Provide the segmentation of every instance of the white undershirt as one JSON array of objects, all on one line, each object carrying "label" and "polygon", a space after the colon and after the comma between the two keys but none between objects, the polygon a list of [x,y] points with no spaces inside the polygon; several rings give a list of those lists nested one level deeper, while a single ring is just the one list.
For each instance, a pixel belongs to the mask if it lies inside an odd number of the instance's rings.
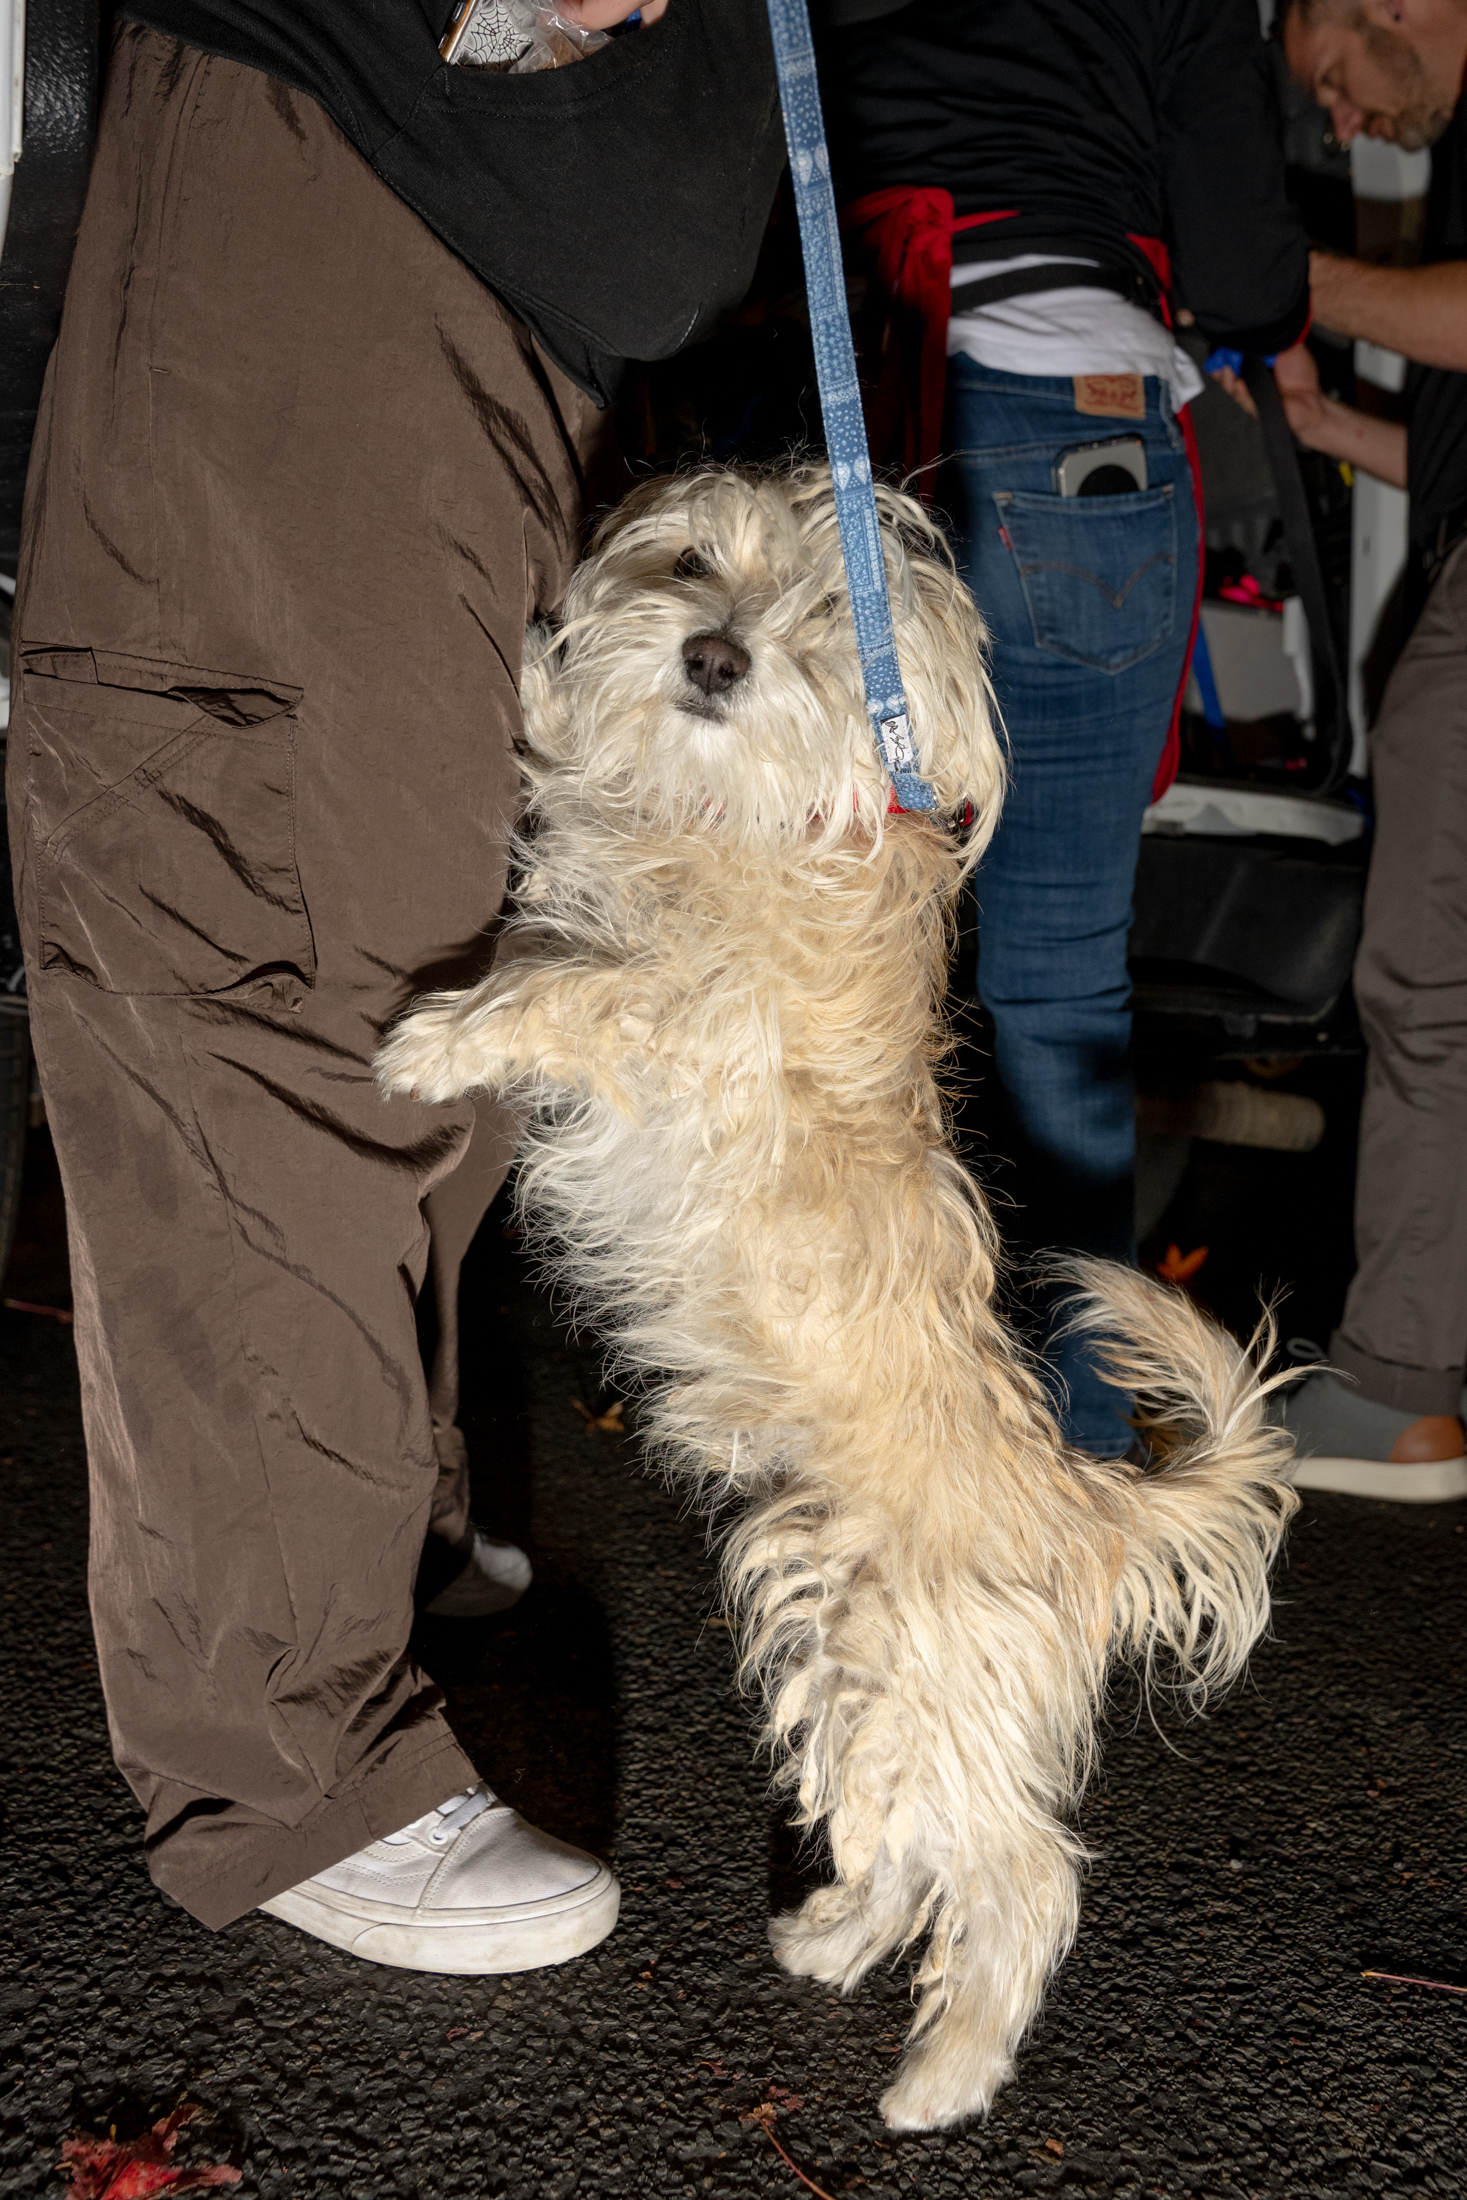
[{"label": "white undershirt", "polygon": [[[1132,373],[1151,375],[1169,382],[1174,410],[1179,410],[1202,391],[1205,380],[1192,359],[1153,315],[1110,289],[1072,286],[999,300],[967,313],[954,313],[948,323],[947,355],[962,353],[984,366],[1013,373],[1049,376]],[[999,261],[971,262],[953,267],[952,280],[955,286],[1013,270],[1074,262],[1055,254],[1026,254]]]}]

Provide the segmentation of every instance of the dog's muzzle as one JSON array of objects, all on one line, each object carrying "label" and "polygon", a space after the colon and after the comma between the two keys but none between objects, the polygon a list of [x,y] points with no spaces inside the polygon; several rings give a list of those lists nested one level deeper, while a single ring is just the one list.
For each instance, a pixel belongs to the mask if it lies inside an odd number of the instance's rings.
[{"label": "dog's muzzle", "polygon": [[710,698],[723,695],[747,675],[751,661],[747,651],[726,633],[705,632],[688,637],[681,648],[686,675],[696,688]]}]

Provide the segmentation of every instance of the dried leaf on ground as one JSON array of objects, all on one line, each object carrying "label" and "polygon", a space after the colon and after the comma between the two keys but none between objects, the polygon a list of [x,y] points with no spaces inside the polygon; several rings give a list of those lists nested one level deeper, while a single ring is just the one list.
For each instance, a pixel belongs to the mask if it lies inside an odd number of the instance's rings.
[{"label": "dried leaf on ground", "polygon": [[572,1404],[585,1423],[588,1434],[598,1430],[620,1436],[627,1433],[623,1424],[624,1400],[617,1399],[601,1413],[593,1414],[580,1398],[573,1398]]},{"label": "dried leaf on ground", "polygon": [[1175,1283],[1185,1283],[1198,1273],[1207,1259],[1210,1249],[1207,1245],[1198,1247],[1184,1255],[1176,1244],[1170,1244],[1163,1260],[1156,1264],[1156,1273],[1164,1280]]},{"label": "dried leaf on ground", "polygon": [[63,2142],[60,2168],[69,2175],[71,2200],[146,2200],[150,2195],[212,2188],[237,2183],[242,2172],[229,2165],[174,2166],[172,2158],[181,2129],[198,2111],[197,2104],[185,2102],[137,2139],[119,2142],[113,2135],[101,2140],[88,2133],[77,2133]]},{"label": "dried leaf on ground", "polygon": [[759,2124],[772,2134],[773,2127],[779,2112],[772,2102],[765,2101],[758,2104],[749,2110],[740,2113],[740,2122]]},{"label": "dried leaf on ground", "polygon": [[[772,2101],[767,2100],[740,2114],[740,2121],[761,2126],[778,2154],[794,2174],[820,2200],[832,2200],[832,2196],[816,2183],[796,2164],[775,2135],[774,2126],[780,2111]],[[802,2107],[804,2102],[789,2096],[786,2105],[791,2108]],[[771,2086],[771,2091],[782,2090]]]}]

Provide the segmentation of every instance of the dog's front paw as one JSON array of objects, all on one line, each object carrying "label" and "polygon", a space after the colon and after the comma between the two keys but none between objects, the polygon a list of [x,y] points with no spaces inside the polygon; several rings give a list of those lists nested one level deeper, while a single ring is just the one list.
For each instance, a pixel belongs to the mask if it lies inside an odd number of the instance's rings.
[{"label": "dog's front paw", "polygon": [[444,1102],[499,1081],[495,1074],[499,1064],[498,1052],[483,1044],[483,1033],[465,1019],[457,999],[452,997],[417,1008],[401,1021],[378,1050],[375,1067],[378,1082],[384,1094],[402,1093],[428,1103]]}]

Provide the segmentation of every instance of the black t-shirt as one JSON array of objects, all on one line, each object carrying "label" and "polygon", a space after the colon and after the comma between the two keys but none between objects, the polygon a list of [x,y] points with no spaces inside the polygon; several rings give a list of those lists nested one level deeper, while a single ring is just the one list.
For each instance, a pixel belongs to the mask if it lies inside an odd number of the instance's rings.
[{"label": "black t-shirt", "polygon": [[1160,237],[1170,247],[1176,293],[1212,340],[1267,354],[1294,341],[1305,324],[1308,300],[1306,236],[1286,197],[1275,77],[1259,31],[1256,0],[915,0],[875,21],[853,21],[850,4],[831,9],[821,51],[823,85],[839,191],[848,200],[897,183],[945,187],[960,214],[1016,209],[1016,218],[959,233],[956,249],[964,260],[1046,249],[1145,266],[1128,236]]},{"label": "black t-shirt", "polygon": [[748,288],[786,153],[764,0],[679,0],[663,20],[569,66],[520,76],[443,65],[436,49],[453,0],[121,0],[119,13],[208,52],[258,68],[316,99],[387,184],[530,325],[557,363],[599,403],[613,395],[624,360],[663,358],[708,335]]},{"label": "black t-shirt", "polygon": [[[1413,364],[1407,382],[1409,415],[1408,470],[1411,542],[1418,547],[1432,544],[1444,520],[1454,535],[1467,526],[1467,374]],[[1423,263],[1467,258],[1467,99],[1464,95],[1448,129],[1433,150],[1432,179],[1422,256]]]}]

